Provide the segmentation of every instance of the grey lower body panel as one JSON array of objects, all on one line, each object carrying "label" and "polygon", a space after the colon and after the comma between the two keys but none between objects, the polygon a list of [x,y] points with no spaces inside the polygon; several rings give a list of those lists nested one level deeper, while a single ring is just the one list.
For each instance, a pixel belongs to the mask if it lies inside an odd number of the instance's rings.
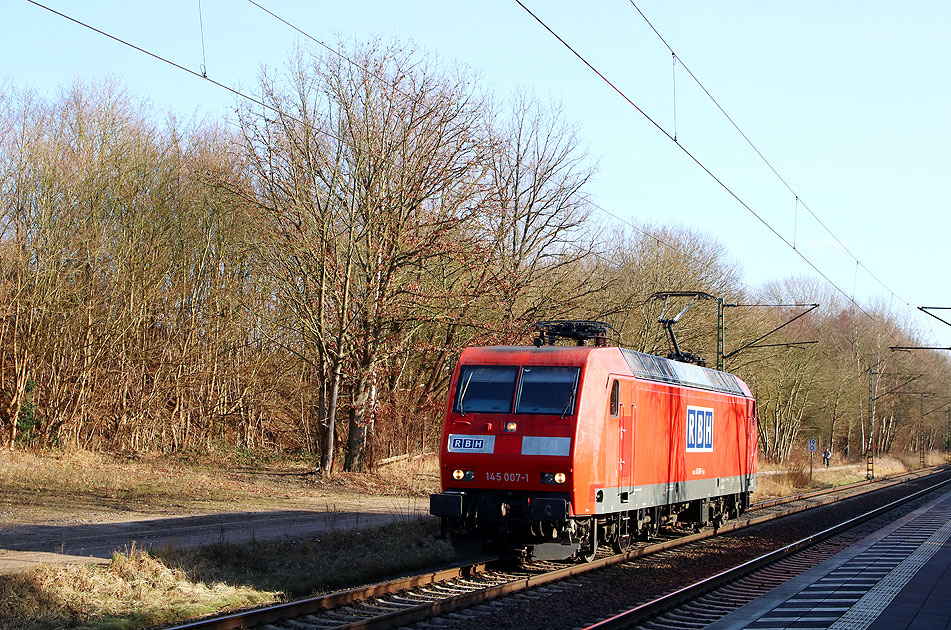
[{"label": "grey lower body panel", "polygon": [[693,480],[680,482],[605,488],[601,489],[603,499],[596,503],[596,514],[604,514],[680,503],[707,498],[740,494],[753,491],[755,487],[755,475]]}]

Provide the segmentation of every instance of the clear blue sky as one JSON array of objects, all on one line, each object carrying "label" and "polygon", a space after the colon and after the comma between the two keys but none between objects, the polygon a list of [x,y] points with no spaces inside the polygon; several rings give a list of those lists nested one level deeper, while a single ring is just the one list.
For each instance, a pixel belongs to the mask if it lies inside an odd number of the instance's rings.
[{"label": "clear blue sky", "polygon": [[[642,0],[635,2],[670,45],[803,200],[887,289],[872,278],[800,207],[797,214],[795,196],[772,174],[681,68],[676,71],[677,139],[843,290],[862,303],[878,298],[920,325],[926,341],[951,346],[951,328],[916,312],[916,306],[951,306],[947,240],[951,221],[947,149],[951,144],[951,4],[945,0],[911,0],[907,2],[802,0],[797,2]],[[782,277],[818,274],[550,35],[513,0],[477,1],[257,1],[328,45],[342,39],[397,38],[467,67],[501,98],[520,85],[563,104],[567,120],[577,122],[601,168],[591,190],[600,206],[636,223],[673,224],[712,234],[728,248],[751,288]],[[31,87],[48,96],[69,82],[113,76],[160,109],[171,109],[183,116],[227,116],[235,100],[230,94],[21,0],[5,0],[0,12],[5,29],[0,44],[0,75],[17,87]],[[531,9],[665,129],[673,134],[672,56],[628,0],[594,2],[522,0]],[[301,36],[245,0],[202,0],[206,65],[209,77],[237,88],[253,89],[260,66],[281,67]],[[197,0],[147,3],[49,0],[45,4],[199,72],[203,62]]]}]

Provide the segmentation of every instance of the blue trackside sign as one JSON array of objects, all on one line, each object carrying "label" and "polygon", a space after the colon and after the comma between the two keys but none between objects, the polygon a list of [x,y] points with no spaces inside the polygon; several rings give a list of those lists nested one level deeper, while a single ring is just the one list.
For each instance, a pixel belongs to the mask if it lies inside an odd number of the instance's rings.
[{"label": "blue trackside sign", "polygon": [[686,452],[713,452],[714,417],[713,409],[693,406],[687,406],[686,435]]},{"label": "blue trackside sign", "polygon": [[494,453],[494,447],[495,435],[490,435],[486,436],[470,435],[450,434],[448,440],[448,452],[477,453],[489,454]]}]

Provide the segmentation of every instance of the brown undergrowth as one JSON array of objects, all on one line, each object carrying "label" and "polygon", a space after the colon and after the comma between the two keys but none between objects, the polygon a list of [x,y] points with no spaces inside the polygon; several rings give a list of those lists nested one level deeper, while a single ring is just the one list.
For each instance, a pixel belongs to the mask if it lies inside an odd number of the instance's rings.
[{"label": "brown undergrowth", "polygon": [[27,573],[0,575],[0,627],[9,630],[43,630],[68,627],[80,629],[115,630],[147,627],[194,618],[213,613],[240,609],[276,600],[280,594],[222,582],[203,583],[190,580],[183,570],[169,567],[160,560],[142,551],[134,550],[127,554],[116,554],[107,566],[74,565],[68,566],[42,566]]},{"label": "brown undergrowth", "polygon": [[223,544],[188,550],[164,550],[156,554],[167,564],[179,568],[194,580],[206,583],[224,582],[246,584],[265,591],[279,591],[290,597],[300,597],[379,580],[389,576],[449,562],[455,557],[448,541],[438,539],[439,524],[432,518],[405,517],[387,525],[359,530],[334,530],[315,538],[295,540],[255,542],[240,545]]},{"label": "brown undergrowth", "polygon": [[450,544],[435,537],[439,527],[432,519],[409,518],[386,525],[359,531],[334,531],[317,538],[289,541],[255,542],[245,545],[222,544],[191,550],[166,549],[152,554],[138,550],[115,554],[108,565],[43,566],[26,573],[0,575],[0,628],[7,630],[49,630],[66,627],[91,630],[120,630],[168,624],[357,585],[449,562],[454,557]]},{"label": "brown undergrowth", "polygon": [[[37,630],[66,627],[102,630],[153,626],[363,583],[445,562],[453,555],[448,543],[435,539],[438,524],[409,514],[388,525],[356,531],[332,530],[316,538],[232,545],[224,544],[191,550],[166,549],[152,554],[137,550],[115,555],[107,566],[42,566],[29,572],[0,575],[0,629]],[[0,454],[0,523],[9,527],[20,523],[90,521],[146,515],[288,508],[306,502],[322,505],[386,500],[384,496],[421,496],[438,486],[436,458],[398,461],[372,474],[341,474],[325,480],[315,476],[306,460],[236,461],[222,455],[183,459],[148,455],[125,456],[73,451],[35,453],[3,450]]]},{"label": "brown undergrowth", "polygon": [[[772,464],[761,462],[758,466],[758,472],[755,491],[752,498],[754,502],[795,495],[819,489],[850,484],[866,480],[866,460],[853,458],[849,460],[834,456],[829,468],[822,467],[822,458],[818,453],[814,456],[811,471],[808,453],[796,456],[781,464]],[[902,459],[889,456],[875,457],[874,472],[876,478],[903,473],[918,467],[916,461],[914,465]],[[936,454],[929,458],[929,465],[938,464],[940,457]]]},{"label": "brown undergrowth", "polygon": [[7,525],[55,521],[90,521],[133,517],[137,515],[166,515],[261,510],[358,499],[365,496],[403,496],[424,497],[438,489],[438,459],[434,456],[403,461],[381,467],[373,473],[341,473],[325,479],[315,475],[312,464],[304,458],[261,462],[248,462],[223,455],[182,456],[105,454],[79,450],[32,452],[0,449],[0,523]]}]

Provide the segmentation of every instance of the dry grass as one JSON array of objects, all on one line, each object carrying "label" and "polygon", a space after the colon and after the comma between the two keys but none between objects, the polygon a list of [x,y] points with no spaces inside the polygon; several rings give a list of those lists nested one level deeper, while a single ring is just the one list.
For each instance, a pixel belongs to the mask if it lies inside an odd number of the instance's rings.
[{"label": "dry grass", "polygon": [[[194,550],[168,550],[152,555],[138,551],[116,555],[108,566],[44,566],[26,573],[0,575],[0,629],[31,630],[66,627],[105,630],[165,624],[324,590],[351,586],[446,562],[454,556],[448,543],[435,539],[438,523],[407,516],[392,524],[359,532],[330,531],[318,539],[215,546]],[[329,480],[316,480],[305,461],[266,462],[266,466],[241,466],[222,458],[188,462],[166,457],[124,457],[78,451],[43,453],[2,450],[0,454],[0,517],[5,526],[31,522],[107,520],[146,514],[174,514],[327,505],[338,502],[387,503],[386,495],[422,495],[438,485],[436,458],[393,464],[372,475],[341,475]]]},{"label": "dry grass", "polygon": [[[758,465],[757,487],[753,497],[753,502],[800,494],[812,490],[855,483],[866,480],[866,462],[864,458],[845,461],[833,455],[831,467],[827,469],[821,465],[822,460],[818,453],[814,459],[812,475],[810,478],[808,453],[795,455],[789,462],[781,464],[772,464],[761,461]],[[918,455],[903,455],[901,456],[879,456],[874,459],[874,473],[877,478],[904,473],[920,468]],[[935,452],[927,454],[926,465],[931,466],[943,464],[948,460],[946,454]]]},{"label": "dry grass", "polygon": [[[931,466],[944,465],[951,462],[951,458],[947,452],[930,451],[925,454],[925,466]],[[916,453],[902,455],[896,456],[896,461],[901,465],[910,470],[916,469],[920,467],[920,455]]]},{"label": "dry grass", "polygon": [[67,522],[123,519],[144,515],[167,515],[296,508],[308,509],[334,502],[360,501],[367,496],[424,497],[438,489],[438,459],[434,456],[390,464],[371,474],[338,474],[329,479],[317,478],[307,461],[291,460],[254,466],[236,464],[235,460],[222,457],[182,458],[154,455],[127,457],[76,450],[38,453],[0,449],[0,520],[6,525],[56,521]]},{"label": "dry grass", "polygon": [[406,494],[412,496],[427,496],[431,493],[440,492],[439,467],[439,459],[437,454],[431,454],[398,461],[378,467],[376,475],[387,487],[396,489],[398,494]]},{"label": "dry grass", "polygon": [[42,630],[67,627],[81,629],[114,630],[152,626],[190,619],[217,612],[231,611],[278,600],[280,594],[242,586],[231,586],[218,582],[206,584],[190,580],[183,570],[169,568],[159,560],[143,552],[134,550],[128,554],[115,554],[110,564],[104,567],[84,565],[60,566],[42,566],[28,573],[0,575],[0,628],[11,630]]},{"label": "dry grass", "polygon": [[165,550],[157,554],[166,564],[180,568],[195,580],[247,584],[259,589],[280,591],[289,597],[300,597],[380,580],[391,576],[451,562],[456,557],[450,543],[435,537],[439,532],[439,524],[435,519],[405,518],[383,526],[354,531],[346,530],[330,531],[317,538],[289,541],[255,542],[245,545],[220,544],[193,550]]},{"label": "dry grass", "polygon": [[127,554],[115,554],[109,565],[42,566],[27,573],[0,575],[0,628],[7,630],[43,630],[66,627],[94,630],[115,630],[169,624],[340,588],[351,587],[427,567],[448,563],[455,557],[449,543],[435,538],[439,526],[431,519],[408,519],[359,532],[333,531],[319,539],[213,546],[192,550],[167,550],[154,554],[133,550]]},{"label": "dry grass", "polygon": [[109,513],[116,515],[132,512],[147,514],[225,509],[236,501],[251,504],[280,493],[275,491],[264,492],[261,487],[222,474],[211,466],[204,469],[187,465],[170,458],[148,457],[134,459],[74,450],[62,452],[34,453],[1,449],[0,454],[0,509],[6,523],[34,521],[39,513],[55,519],[61,512],[75,517],[85,512],[94,514]]}]

